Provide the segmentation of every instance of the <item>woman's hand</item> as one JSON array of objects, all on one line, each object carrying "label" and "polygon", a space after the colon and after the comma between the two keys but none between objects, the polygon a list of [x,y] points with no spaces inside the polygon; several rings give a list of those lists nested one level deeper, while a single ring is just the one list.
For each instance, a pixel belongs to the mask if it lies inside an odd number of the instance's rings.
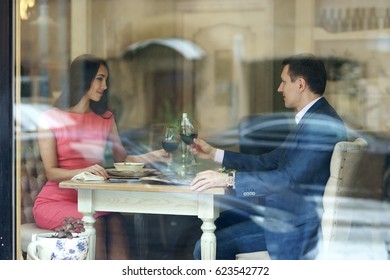
[{"label": "woman's hand", "polygon": [[94,165],[93,165],[84,169],[84,171],[90,172],[90,173],[104,177],[106,179],[108,178],[108,174],[105,169],[105,168],[97,164],[96,164]]},{"label": "woman's hand", "polygon": [[194,144],[192,145],[193,149],[192,150],[194,155],[202,159],[214,160],[215,155],[216,151],[216,148],[213,147],[203,140],[201,139],[194,139]]},{"label": "woman's hand", "polygon": [[194,191],[204,191],[208,189],[215,188],[227,188],[226,180],[228,176],[228,174],[215,171],[211,170],[207,170],[198,173],[191,183],[190,189]]},{"label": "woman's hand", "polygon": [[172,154],[171,153],[167,153],[164,149],[159,149],[161,150],[157,150],[150,152],[149,152],[142,156],[145,162],[145,163],[156,162],[168,163],[171,162],[172,158]]}]

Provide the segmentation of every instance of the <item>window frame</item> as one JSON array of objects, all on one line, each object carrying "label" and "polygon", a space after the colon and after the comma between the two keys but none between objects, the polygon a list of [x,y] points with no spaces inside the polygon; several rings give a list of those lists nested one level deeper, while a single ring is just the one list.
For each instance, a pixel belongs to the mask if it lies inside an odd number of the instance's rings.
[{"label": "window frame", "polygon": [[0,259],[7,260],[16,259],[15,243],[16,237],[15,233],[16,221],[15,178],[14,157],[15,153],[14,120],[13,122],[14,110],[15,74],[14,59],[14,21],[15,1],[2,1],[0,5],[0,37],[2,42],[0,45],[0,75],[1,79],[0,86],[0,128],[1,132],[0,143],[1,165],[0,170],[0,209],[1,213],[0,218],[1,229],[0,230]]}]

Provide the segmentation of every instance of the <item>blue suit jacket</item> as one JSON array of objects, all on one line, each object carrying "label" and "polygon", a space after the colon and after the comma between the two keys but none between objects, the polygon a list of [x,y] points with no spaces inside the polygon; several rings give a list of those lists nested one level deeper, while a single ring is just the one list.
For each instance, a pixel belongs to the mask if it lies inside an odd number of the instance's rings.
[{"label": "blue suit jacket", "polygon": [[264,206],[261,215],[265,217],[264,224],[265,238],[268,251],[272,259],[307,259],[308,253],[317,245],[322,205],[322,198],[325,186],[330,174],[330,162],[333,150],[336,143],[347,139],[347,133],[343,122],[336,112],[325,99],[321,98],[307,111],[299,123],[292,131],[281,146],[270,152],[262,155],[251,155],[226,151],[222,165],[228,168],[237,170],[235,182],[236,196],[245,197],[261,196],[264,200]]}]

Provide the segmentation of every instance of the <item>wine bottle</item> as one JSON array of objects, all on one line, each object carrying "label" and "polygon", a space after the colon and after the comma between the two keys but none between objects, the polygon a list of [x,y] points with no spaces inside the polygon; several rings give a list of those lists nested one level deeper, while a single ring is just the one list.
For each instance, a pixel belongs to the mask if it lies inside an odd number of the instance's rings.
[{"label": "wine bottle", "polygon": [[195,130],[193,125],[190,121],[188,117],[187,113],[183,113],[182,117],[181,126],[181,131],[180,136],[182,140],[185,144],[189,145],[193,144],[193,139],[197,137],[197,135],[196,130]]}]

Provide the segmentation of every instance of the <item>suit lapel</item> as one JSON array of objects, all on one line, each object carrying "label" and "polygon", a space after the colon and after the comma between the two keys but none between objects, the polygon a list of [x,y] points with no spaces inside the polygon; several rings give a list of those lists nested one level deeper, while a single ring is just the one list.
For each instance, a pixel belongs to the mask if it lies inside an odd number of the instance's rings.
[{"label": "suit lapel", "polygon": [[287,160],[287,159],[290,154],[296,147],[298,143],[297,136],[299,134],[302,127],[305,123],[312,115],[314,113],[321,107],[327,104],[327,102],[325,98],[321,98],[311,107],[309,109],[304,115],[298,124],[294,126],[294,127],[291,132],[290,132],[286,138],[285,143],[284,141],[285,149],[284,156],[282,157],[283,161]]}]

